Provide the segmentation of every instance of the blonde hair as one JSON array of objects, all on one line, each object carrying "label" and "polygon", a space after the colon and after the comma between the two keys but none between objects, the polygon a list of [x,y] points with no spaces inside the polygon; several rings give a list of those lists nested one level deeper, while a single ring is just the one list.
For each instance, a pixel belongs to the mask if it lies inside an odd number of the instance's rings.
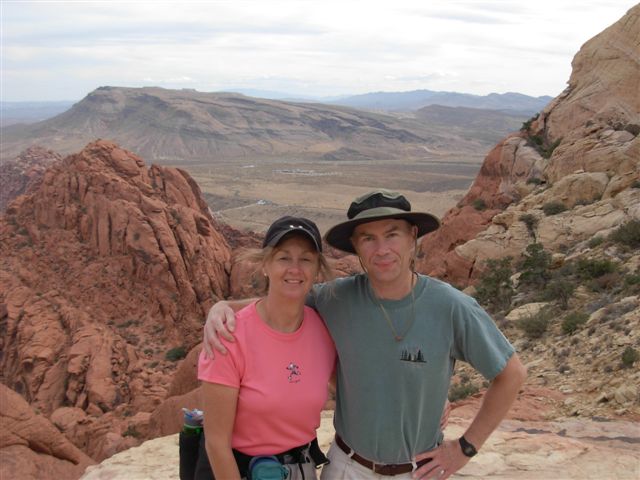
[{"label": "blonde hair", "polygon": [[[274,246],[268,246],[261,249],[255,248],[245,248],[240,250],[235,262],[240,262],[245,261],[256,265],[252,276],[253,282],[258,294],[265,294],[268,290],[269,285],[268,278],[262,273],[261,268],[268,262],[272,260],[278,250],[278,245]],[[318,252],[318,282],[325,282],[333,279],[334,275],[333,271],[326,258],[322,252]]]}]

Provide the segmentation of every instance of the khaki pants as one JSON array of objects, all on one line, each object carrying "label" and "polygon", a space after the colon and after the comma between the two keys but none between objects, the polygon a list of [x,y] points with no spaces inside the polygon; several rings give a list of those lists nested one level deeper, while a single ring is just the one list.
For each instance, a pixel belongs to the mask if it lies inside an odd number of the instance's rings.
[{"label": "khaki pants", "polygon": [[323,467],[321,476],[321,480],[392,480],[411,480],[411,472],[404,474],[392,476],[386,476],[378,474],[354,461],[336,445],[334,441],[331,445],[327,455],[331,463]]}]

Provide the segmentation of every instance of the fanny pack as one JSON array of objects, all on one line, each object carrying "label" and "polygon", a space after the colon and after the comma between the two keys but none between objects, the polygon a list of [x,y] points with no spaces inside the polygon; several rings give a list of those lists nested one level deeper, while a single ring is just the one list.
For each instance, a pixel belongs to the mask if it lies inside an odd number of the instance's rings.
[{"label": "fanny pack", "polygon": [[269,455],[252,457],[234,449],[233,453],[242,476],[245,471],[248,480],[283,480],[287,478],[289,471],[284,465],[308,463],[310,458],[316,469],[330,462],[320,448],[316,437],[309,443],[289,450],[276,455]]},{"label": "fanny pack", "polygon": [[247,474],[247,480],[285,480],[288,476],[288,469],[282,465],[276,456],[254,456],[249,463]]}]

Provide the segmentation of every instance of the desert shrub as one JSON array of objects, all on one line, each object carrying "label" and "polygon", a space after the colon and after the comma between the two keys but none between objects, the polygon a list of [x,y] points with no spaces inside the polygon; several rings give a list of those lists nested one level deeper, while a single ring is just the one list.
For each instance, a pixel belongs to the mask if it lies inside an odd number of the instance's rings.
[{"label": "desert shrub", "polygon": [[636,180],[631,184],[631,188],[638,189],[640,189],[640,180]]},{"label": "desert shrub", "polygon": [[597,278],[609,273],[613,273],[617,268],[616,264],[607,259],[584,259],[584,258],[577,261],[574,266],[574,270],[579,279],[585,280],[589,280]]},{"label": "desert shrub", "polygon": [[636,124],[626,124],[624,128],[625,131],[627,131],[637,137],[640,133],[640,125]]},{"label": "desert shrub", "polygon": [[468,397],[477,393],[479,389],[475,384],[471,383],[460,383],[452,385],[449,390],[448,397],[450,402],[454,402]]},{"label": "desert shrub", "polygon": [[557,140],[550,144],[547,148],[543,148],[541,152],[542,157],[547,159],[550,158],[553,152],[557,147],[561,143],[562,139],[557,139]]},{"label": "desert shrub", "polygon": [[522,123],[522,125],[520,129],[522,131],[528,132],[530,129],[532,123],[539,117],[539,113],[536,113],[535,115],[526,121]]},{"label": "desert shrub", "polygon": [[548,281],[551,276],[549,269],[551,262],[551,254],[545,250],[540,243],[532,243],[527,246],[526,250],[525,257],[521,264],[521,271],[520,282],[525,285],[529,285],[542,286]]},{"label": "desert shrub", "polygon": [[523,331],[528,338],[533,339],[542,337],[550,325],[554,314],[552,310],[547,308],[542,310],[536,314],[523,317],[517,321],[516,326]]},{"label": "desert shrub", "polygon": [[476,210],[481,211],[485,210],[487,207],[486,203],[483,199],[477,198],[479,199],[475,199],[472,203],[473,206]]},{"label": "desert shrub", "polygon": [[634,248],[640,248],[640,220],[632,220],[620,226],[620,227],[610,234],[609,239],[615,242]]},{"label": "desert shrub", "polygon": [[589,317],[586,313],[580,312],[573,312],[566,316],[563,320],[561,326],[564,333],[568,335],[575,333],[582,325],[586,323]]},{"label": "desert shrub", "polygon": [[526,182],[527,184],[540,185],[544,183],[545,183],[543,179],[536,177],[529,177]]},{"label": "desert shrub", "polygon": [[140,431],[139,433],[134,425],[129,425],[127,429],[122,435],[123,437],[130,436],[135,438],[139,438],[141,436]]},{"label": "desert shrub", "polygon": [[511,261],[512,257],[506,257],[502,259],[490,259],[485,262],[485,267],[476,285],[476,299],[482,304],[500,309],[509,307],[514,291],[510,278],[512,274]]},{"label": "desert shrub", "polygon": [[627,346],[622,354],[622,365],[626,368],[631,367],[634,363],[640,359],[640,355],[637,350],[630,346]]},{"label": "desert shrub", "polygon": [[536,228],[538,224],[538,220],[535,215],[531,214],[524,214],[519,217],[519,220],[523,222],[525,224],[530,235],[535,238],[535,228]]},{"label": "desert shrub", "polygon": [[588,244],[587,244],[589,248],[594,248],[600,245],[604,242],[604,238],[602,236],[598,235],[589,239]]},{"label": "desert shrub", "polygon": [[574,283],[568,279],[564,278],[555,278],[546,285],[543,292],[543,299],[545,300],[558,301],[561,308],[565,311],[568,307],[568,303],[576,287]]},{"label": "desert shrub", "polygon": [[562,202],[554,201],[543,204],[542,209],[546,216],[550,216],[558,214],[567,210],[567,208]]},{"label": "desert shrub", "polygon": [[180,346],[171,349],[165,353],[165,359],[172,361],[177,361],[186,357],[187,352],[184,346]]},{"label": "desert shrub", "polygon": [[591,280],[589,283],[590,288],[594,291],[599,292],[607,290],[611,290],[618,287],[622,286],[622,279],[621,275],[617,272],[613,272],[611,273],[607,273]]}]

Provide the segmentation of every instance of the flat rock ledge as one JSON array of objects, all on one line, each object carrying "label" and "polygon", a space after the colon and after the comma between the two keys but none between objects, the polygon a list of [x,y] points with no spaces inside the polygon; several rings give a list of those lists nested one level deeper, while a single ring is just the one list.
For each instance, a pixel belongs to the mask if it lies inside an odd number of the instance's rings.
[{"label": "flat rock ledge", "polygon": [[[504,421],[482,449],[480,454],[452,478],[463,479],[568,479],[594,480],[611,479],[640,479],[640,426],[637,422],[573,419],[565,419],[560,421],[536,422]],[[174,480],[178,478],[178,434],[149,440],[139,446],[119,453],[99,464],[87,468],[81,480]],[[319,437],[321,447],[326,451],[333,436],[332,412],[328,411],[323,413]],[[463,433],[468,420],[452,417],[445,433],[446,438],[455,438]]]}]

